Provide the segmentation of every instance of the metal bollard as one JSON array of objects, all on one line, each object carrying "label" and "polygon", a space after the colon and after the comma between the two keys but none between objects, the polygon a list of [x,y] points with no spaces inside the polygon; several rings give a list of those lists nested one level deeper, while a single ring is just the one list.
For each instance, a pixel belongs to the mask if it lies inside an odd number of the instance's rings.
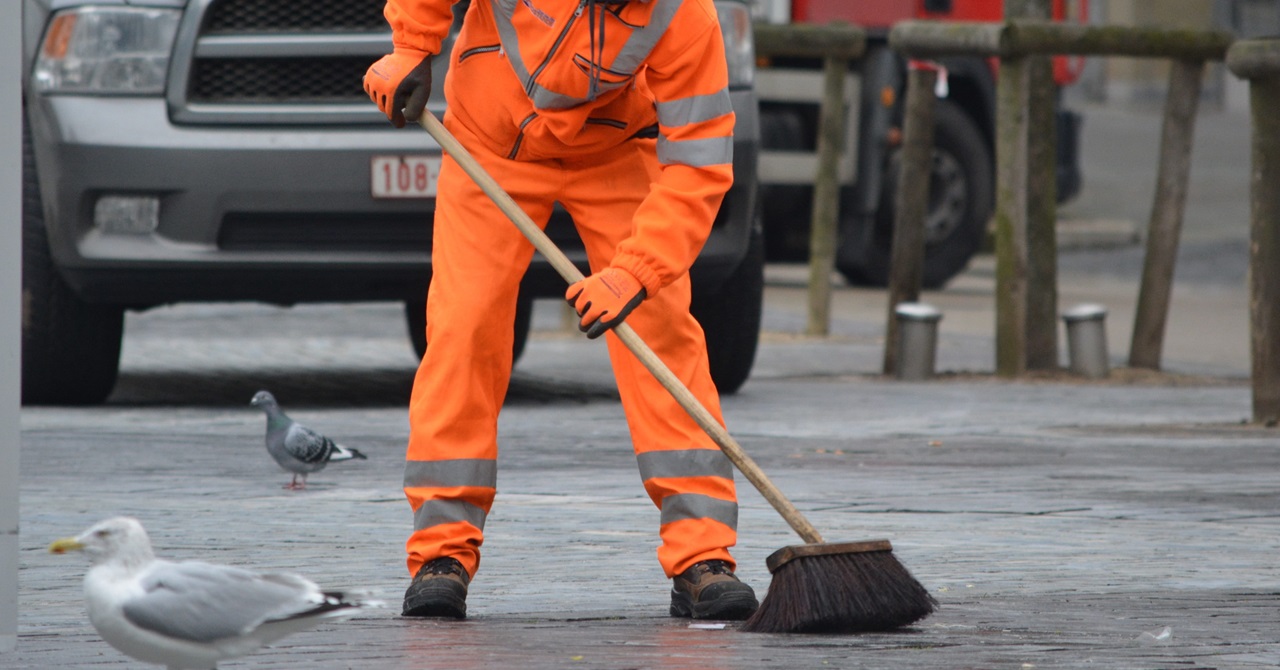
[{"label": "metal bollard", "polygon": [[898,324],[898,358],[896,368],[896,377],[901,380],[924,380],[933,376],[935,364],[938,323],[942,317],[941,312],[933,306],[923,303],[908,302],[899,304],[894,310]]},{"label": "metal bollard", "polygon": [[1066,327],[1071,371],[1089,378],[1103,378],[1109,376],[1109,363],[1105,330],[1106,307],[1098,304],[1085,303],[1077,305],[1061,314]]}]

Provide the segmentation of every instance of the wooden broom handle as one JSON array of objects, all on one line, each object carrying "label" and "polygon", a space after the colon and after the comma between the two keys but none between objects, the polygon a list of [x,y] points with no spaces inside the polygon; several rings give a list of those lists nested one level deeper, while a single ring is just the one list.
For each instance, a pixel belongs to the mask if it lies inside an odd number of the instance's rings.
[{"label": "wooden broom handle", "polygon": [[[614,333],[714,441],[732,462],[780,514],[806,543],[823,543],[822,536],[774,484],[711,414],[628,324],[624,321],[613,328]],[[441,146],[495,203],[570,285],[585,277],[545,233],[540,229],[432,113],[424,111],[420,123]]]}]

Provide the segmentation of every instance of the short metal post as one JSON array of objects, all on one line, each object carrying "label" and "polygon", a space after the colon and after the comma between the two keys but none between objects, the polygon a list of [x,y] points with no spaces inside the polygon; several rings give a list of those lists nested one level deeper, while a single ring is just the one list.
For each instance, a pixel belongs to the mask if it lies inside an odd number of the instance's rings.
[{"label": "short metal post", "polygon": [[1105,330],[1106,307],[1096,304],[1080,304],[1063,313],[1062,318],[1066,327],[1071,371],[1088,378],[1106,378],[1110,371]]},{"label": "short metal post", "polygon": [[898,323],[898,345],[899,357],[896,367],[896,375],[898,379],[916,381],[929,379],[934,375],[936,356],[938,324],[942,317],[941,312],[930,304],[914,303],[900,303],[895,310]]}]

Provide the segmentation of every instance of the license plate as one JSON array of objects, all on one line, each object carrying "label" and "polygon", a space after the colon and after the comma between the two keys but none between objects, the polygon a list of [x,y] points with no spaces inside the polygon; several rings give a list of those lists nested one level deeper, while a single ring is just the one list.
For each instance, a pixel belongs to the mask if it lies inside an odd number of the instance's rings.
[{"label": "license plate", "polygon": [[371,193],[374,198],[427,198],[436,196],[436,183],[438,178],[441,160],[439,156],[414,156],[410,155],[392,156],[380,155],[371,158]]}]

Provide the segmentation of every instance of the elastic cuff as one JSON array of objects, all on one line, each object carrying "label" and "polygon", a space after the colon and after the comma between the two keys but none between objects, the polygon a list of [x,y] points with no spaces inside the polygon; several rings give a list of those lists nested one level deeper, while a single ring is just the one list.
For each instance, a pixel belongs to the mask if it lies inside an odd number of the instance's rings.
[{"label": "elastic cuff", "polygon": [[419,58],[425,58],[433,54],[418,47],[405,44],[394,44],[394,53],[407,56]]},{"label": "elastic cuff", "polygon": [[647,298],[653,298],[660,290],[665,285],[656,271],[649,267],[641,256],[630,254],[616,256],[612,262],[613,266],[628,272],[636,278],[645,289]]},{"label": "elastic cuff", "polygon": [[443,40],[436,36],[421,34],[399,34],[393,36],[393,47],[395,51],[418,55],[422,57],[437,55],[440,51]]}]

